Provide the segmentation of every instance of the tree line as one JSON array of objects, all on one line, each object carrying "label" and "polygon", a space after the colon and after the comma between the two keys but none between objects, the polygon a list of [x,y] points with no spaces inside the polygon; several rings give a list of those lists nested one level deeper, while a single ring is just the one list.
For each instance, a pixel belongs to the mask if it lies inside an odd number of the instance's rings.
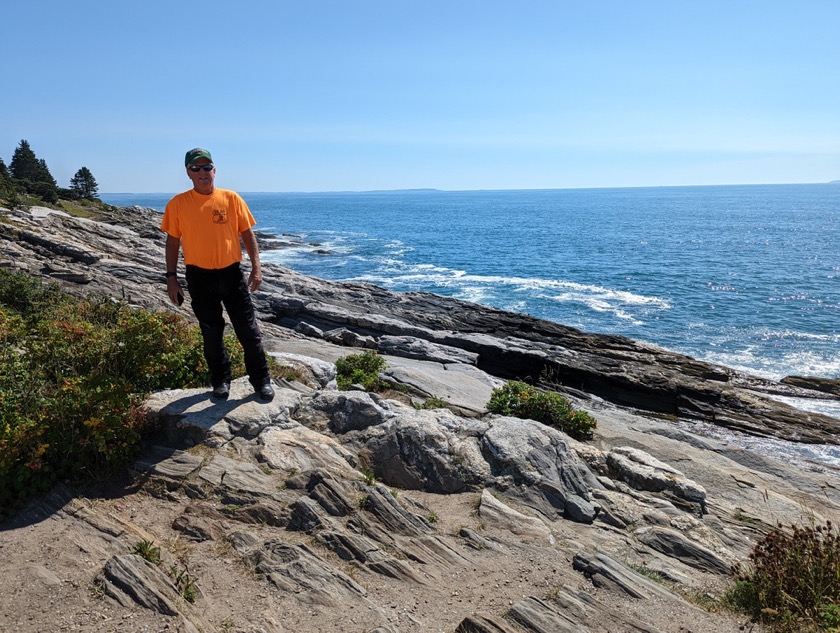
[{"label": "tree line", "polygon": [[0,157],[0,198],[5,198],[13,206],[20,201],[21,196],[34,196],[48,203],[55,204],[62,200],[98,200],[98,185],[91,171],[86,167],[81,167],[71,179],[69,188],[60,188],[49,170],[44,159],[38,158],[26,140],[21,140],[13,155],[9,166]]}]

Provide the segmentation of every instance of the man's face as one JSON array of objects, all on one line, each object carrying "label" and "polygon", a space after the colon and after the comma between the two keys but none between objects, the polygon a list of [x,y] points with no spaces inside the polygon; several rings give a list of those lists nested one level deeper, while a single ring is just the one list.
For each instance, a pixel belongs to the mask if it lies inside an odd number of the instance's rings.
[{"label": "man's face", "polygon": [[[206,158],[200,158],[187,167],[187,173],[194,186],[195,190],[200,193],[211,193],[214,188],[214,180],[216,171],[211,161]],[[212,169],[208,171],[203,168],[210,165]],[[195,167],[200,167],[196,172]]]}]

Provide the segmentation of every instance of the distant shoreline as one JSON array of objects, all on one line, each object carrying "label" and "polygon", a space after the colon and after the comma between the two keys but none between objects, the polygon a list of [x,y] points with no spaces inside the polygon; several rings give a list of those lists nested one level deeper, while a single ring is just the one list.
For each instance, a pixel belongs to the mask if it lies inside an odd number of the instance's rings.
[{"label": "distant shoreline", "polygon": [[[502,189],[448,189],[426,188],[356,190],[295,191],[251,191],[237,190],[242,195],[356,195],[418,193],[482,193],[505,192],[531,192],[576,191],[655,189],[677,189],[727,187],[774,187],[835,185],[840,184],[840,179],[826,182],[786,183],[763,183],[664,185],[617,186],[613,187],[568,187],[546,188]],[[171,192],[109,192],[100,194],[100,198],[111,196],[174,196],[181,191]]]}]

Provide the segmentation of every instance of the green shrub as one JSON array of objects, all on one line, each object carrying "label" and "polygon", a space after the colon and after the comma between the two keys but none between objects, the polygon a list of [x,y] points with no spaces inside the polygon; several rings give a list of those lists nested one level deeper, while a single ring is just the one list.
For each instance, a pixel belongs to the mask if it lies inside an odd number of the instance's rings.
[{"label": "green shrub", "polygon": [[490,412],[516,417],[532,419],[556,428],[577,439],[591,439],[596,425],[596,420],[584,411],[574,409],[566,398],[555,392],[542,391],[521,381],[510,381],[502,387],[493,390],[487,407]]},{"label": "green shrub", "polygon": [[[9,509],[22,501],[49,488],[58,479],[76,481],[104,477],[125,467],[135,457],[146,422],[137,407],[149,392],[165,388],[197,387],[208,383],[199,329],[174,313],[137,310],[103,295],[77,299],[60,291],[56,285],[42,285],[37,279],[0,270],[0,508]],[[233,361],[234,376],[245,373],[241,349],[231,334],[225,339]]]},{"label": "green shrub", "polygon": [[435,396],[431,396],[424,401],[420,404],[415,405],[415,408],[419,410],[431,410],[447,408],[447,402],[441,398]]},{"label": "green shrub", "polygon": [[368,391],[381,391],[388,388],[388,384],[378,376],[387,366],[385,359],[374,351],[369,350],[361,354],[353,354],[340,358],[336,362],[337,375],[336,379],[338,388],[344,390],[350,389],[352,385],[357,384],[362,386]]},{"label": "green shrub", "polygon": [[737,580],[727,597],[732,605],[749,614],[756,620],[771,625],[778,633],[810,630],[815,631],[837,631],[840,626],[840,534],[828,520],[825,525],[801,527],[793,526],[787,531],[779,524],[757,544],[749,556],[750,564],[746,570],[740,567],[736,568]]},{"label": "green shrub", "polygon": [[57,284],[42,284],[36,279],[24,274],[11,272],[0,268],[0,306],[7,308],[13,313],[27,321],[41,319],[45,312],[63,304],[72,303],[72,298],[61,290]]}]

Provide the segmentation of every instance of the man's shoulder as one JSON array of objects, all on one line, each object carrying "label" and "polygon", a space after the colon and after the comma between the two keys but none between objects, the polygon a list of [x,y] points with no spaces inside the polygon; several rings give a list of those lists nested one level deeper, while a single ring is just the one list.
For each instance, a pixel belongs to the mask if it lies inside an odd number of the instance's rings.
[{"label": "man's shoulder", "polygon": [[167,204],[167,206],[180,203],[190,198],[191,190],[187,190],[180,193],[176,194],[172,196]]},{"label": "man's shoulder", "polygon": [[216,188],[214,191],[214,200],[223,205],[229,209],[235,209],[240,213],[250,212],[247,202],[236,191],[227,189]]},{"label": "man's shoulder", "polygon": [[216,187],[214,190],[214,195],[217,195],[221,197],[229,198],[242,199],[240,195],[236,191],[228,189],[220,188]]}]

